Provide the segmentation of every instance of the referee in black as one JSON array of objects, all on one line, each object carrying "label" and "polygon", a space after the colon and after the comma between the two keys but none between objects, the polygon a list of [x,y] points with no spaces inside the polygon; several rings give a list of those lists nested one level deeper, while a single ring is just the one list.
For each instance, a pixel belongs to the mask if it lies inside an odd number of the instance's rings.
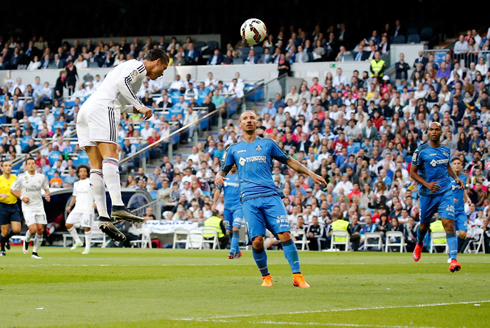
[{"label": "referee in black", "polygon": [[[10,249],[10,237],[21,232],[21,220],[20,209],[17,203],[18,202],[18,198],[11,194],[10,189],[17,178],[16,176],[11,174],[12,169],[12,165],[10,161],[4,161],[1,166],[2,170],[2,174],[0,177],[0,224],[1,228],[0,243],[1,249],[0,256],[6,256],[5,248]],[[9,230],[11,226],[12,230]]]}]

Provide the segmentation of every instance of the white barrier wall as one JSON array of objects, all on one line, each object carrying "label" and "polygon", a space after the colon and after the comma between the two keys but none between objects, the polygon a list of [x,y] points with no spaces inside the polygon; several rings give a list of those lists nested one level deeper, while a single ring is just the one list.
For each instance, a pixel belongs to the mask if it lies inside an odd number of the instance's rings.
[{"label": "white barrier wall", "polygon": [[[170,67],[166,70],[163,78],[166,83],[171,83],[174,79],[176,74],[180,74],[182,79],[185,79],[186,74],[191,74],[192,78],[198,81],[206,80],[208,72],[212,72],[214,77],[227,83],[234,77],[236,72],[240,72],[241,77],[246,81],[255,81],[263,79],[266,82],[276,78],[278,74],[277,64],[259,64],[257,65],[227,65],[209,66],[205,65],[197,66],[174,66]],[[318,77],[323,84],[326,74],[330,71],[335,76],[337,68],[341,68],[345,76],[349,78],[352,76],[354,70],[358,70],[362,76],[362,71],[369,71],[370,62],[360,62],[349,61],[345,62],[328,62],[296,63],[290,66],[294,77],[305,79],[309,84],[314,77]],[[41,76],[41,82],[48,81],[53,88],[61,70],[55,69],[51,70],[38,70],[32,71],[22,70],[0,71],[0,86],[6,85],[6,80],[10,78],[14,80],[20,76],[24,85],[34,82],[36,76]],[[418,55],[418,51],[423,49],[424,44],[417,44],[415,45],[393,45],[391,48],[391,56],[392,63],[398,61],[399,53],[403,52],[405,54],[406,62],[411,66]],[[79,77],[83,80],[83,76],[90,74],[94,76],[98,74],[103,78],[111,68],[92,68],[78,70]]]}]

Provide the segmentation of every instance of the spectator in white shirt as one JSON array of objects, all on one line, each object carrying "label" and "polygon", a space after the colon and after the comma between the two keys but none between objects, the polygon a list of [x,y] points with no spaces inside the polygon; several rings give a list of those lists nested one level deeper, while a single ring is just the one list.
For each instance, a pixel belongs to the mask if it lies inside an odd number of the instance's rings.
[{"label": "spectator in white shirt", "polygon": [[205,81],[204,80],[205,87],[211,89],[209,90],[214,91],[214,89],[218,87],[218,82],[217,80],[213,78],[213,73],[211,72],[209,72]]},{"label": "spectator in white shirt", "polygon": [[291,117],[295,118],[296,117],[298,112],[298,108],[294,105],[293,99],[289,98],[287,102],[287,107],[284,108],[284,113],[290,112]]},{"label": "spectator in white shirt", "polygon": [[335,77],[334,77],[332,81],[332,85],[333,87],[337,87],[341,84],[343,84],[345,86],[347,84],[349,84],[347,78],[343,75],[342,74],[342,69],[340,68],[338,68],[336,72],[337,73]]},{"label": "spectator in white shirt", "polygon": [[185,89],[185,87],[183,81],[181,81],[181,79],[180,75],[177,74],[174,81],[171,84],[169,88],[169,92],[180,91],[184,89]]},{"label": "spectator in white shirt", "polygon": [[243,84],[238,84],[238,81],[235,77],[232,81],[232,83],[228,88],[227,93],[235,96],[240,99],[244,97],[243,86]]},{"label": "spectator in white shirt", "polygon": [[140,132],[142,138],[148,139],[152,134],[154,129],[150,127],[150,123],[149,121],[145,121],[143,130],[142,128]]}]

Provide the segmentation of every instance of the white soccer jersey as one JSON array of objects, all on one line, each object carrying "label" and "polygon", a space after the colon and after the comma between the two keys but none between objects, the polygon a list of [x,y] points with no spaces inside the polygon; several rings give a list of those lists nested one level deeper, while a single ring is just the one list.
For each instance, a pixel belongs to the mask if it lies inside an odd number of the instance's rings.
[{"label": "white soccer jersey", "polygon": [[75,213],[94,214],[94,209],[93,207],[94,203],[94,199],[91,191],[90,184],[90,179],[86,178],[88,179],[81,180],[74,183],[73,194],[76,198],[76,203],[74,208],[72,212]]},{"label": "white soccer jersey", "polygon": [[85,103],[101,105],[105,108],[110,107],[119,112],[125,112],[124,107],[127,105],[133,106],[138,110],[144,106],[140,100],[136,95],[136,93],[141,87],[142,83],[145,78],[147,73],[144,64],[136,60],[132,59],[120,64],[108,73],[104,80],[94,93],[89,97]]},{"label": "white soccer jersey", "polygon": [[44,174],[36,173],[32,175],[26,172],[19,176],[10,189],[16,190],[20,190],[22,197],[29,197],[29,203],[22,202],[22,210],[25,211],[40,212],[40,211],[44,212],[44,209],[42,195],[42,190],[45,190],[49,188],[49,185],[47,177]]}]

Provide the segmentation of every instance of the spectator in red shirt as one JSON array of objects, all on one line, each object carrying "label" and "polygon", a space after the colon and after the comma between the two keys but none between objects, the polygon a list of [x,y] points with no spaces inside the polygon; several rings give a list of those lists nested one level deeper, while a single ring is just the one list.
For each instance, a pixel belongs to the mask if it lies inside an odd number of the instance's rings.
[{"label": "spectator in red shirt", "polygon": [[322,86],[318,84],[319,80],[317,77],[314,77],[313,80],[313,85],[309,87],[310,94],[315,89],[317,90],[318,94],[322,94],[321,93],[323,89],[323,87]]},{"label": "spectator in red shirt", "polygon": [[383,117],[380,115],[379,111],[375,110],[371,119],[373,123],[373,124],[379,132],[379,128],[381,127],[383,121]]},{"label": "spectator in red shirt", "polygon": [[340,154],[342,152],[342,148],[347,148],[348,144],[349,143],[345,140],[345,136],[344,133],[339,133],[339,137],[338,139],[334,141],[333,147],[335,151],[335,152]]}]

